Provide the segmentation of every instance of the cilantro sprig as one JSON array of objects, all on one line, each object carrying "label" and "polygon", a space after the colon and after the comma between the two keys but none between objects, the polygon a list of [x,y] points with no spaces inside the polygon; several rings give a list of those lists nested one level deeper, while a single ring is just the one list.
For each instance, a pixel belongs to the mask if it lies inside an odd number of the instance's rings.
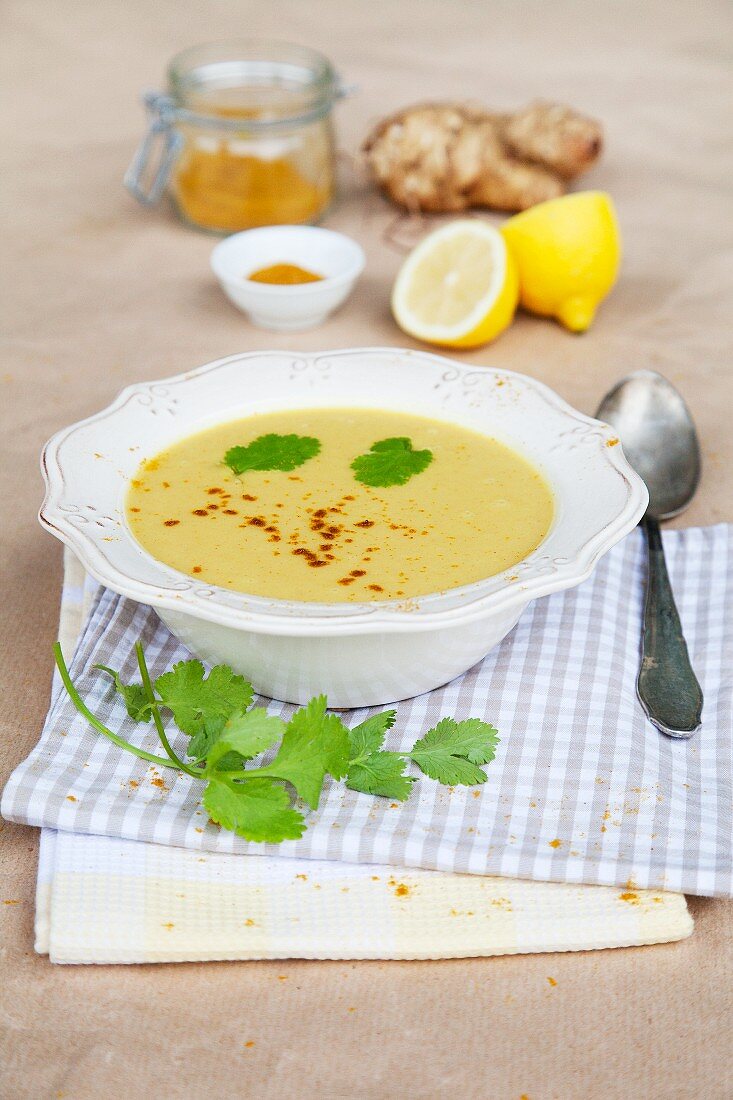
[{"label": "cilantro sprig", "polygon": [[410,751],[403,753],[387,751],[382,748],[386,733],[395,721],[396,711],[387,711],[371,717],[350,731],[351,759],[346,783],[351,789],[404,801],[409,795],[414,778],[404,773],[409,760],[415,763],[426,776],[448,785],[476,785],[486,782],[487,776],[480,766],[493,760],[499,739],[495,727],[478,719],[470,719],[459,722],[447,717],[416,742]]},{"label": "cilantro sprig", "polygon": [[314,437],[289,434],[268,433],[260,436],[245,445],[234,446],[227,451],[224,457],[224,463],[238,476],[250,470],[291,472],[318,454],[321,448],[320,441]]},{"label": "cilantro sprig", "polygon": [[405,484],[410,478],[424,471],[434,458],[430,450],[414,450],[410,439],[406,437],[392,437],[373,443],[368,452],[357,457],[351,464],[356,480],[371,487],[386,487]]},{"label": "cilantro sprig", "polygon": [[[318,807],[326,775],[357,792],[405,801],[417,779],[405,772],[411,761],[429,778],[448,785],[484,783],[487,777],[482,767],[494,758],[498,737],[494,727],[476,718],[459,722],[446,717],[405,752],[384,750],[385,736],[397,718],[394,709],[374,714],[349,730],[337,715],[327,713],[327,697],[320,695],[295,712],[289,722],[252,705],[253,687],[226,665],[214,666],[207,676],[201,661],[187,659],[152,681],[140,642],[135,648],[141,681],[126,684],[118,672],[104,664],[93,667],[110,676],[115,691],[121,696],[131,720],[142,723],[154,723],[165,757],[143,750],[108,728],[88,707],[73,684],[58,643],[53,648],[60,675],[75,707],[96,731],[143,760],[184,773],[203,783],[202,804],[214,822],[251,841],[275,843],[301,837],[306,827],[306,817],[293,804],[295,797],[314,810]],[[164,718],[169,719],[188,740],[183,757],[174,750]],[[252,763],[267,750],[276,750],[268,764]]]}]

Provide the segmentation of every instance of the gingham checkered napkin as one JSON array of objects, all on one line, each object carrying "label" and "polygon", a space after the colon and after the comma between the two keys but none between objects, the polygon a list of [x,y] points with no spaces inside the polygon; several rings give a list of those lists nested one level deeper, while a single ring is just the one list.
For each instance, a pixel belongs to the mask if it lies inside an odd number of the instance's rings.
[{"label": "gingham checkered napkin", "polygon": [[[421,777],[407,803],[397,805],[330,785],[302,840],[274,846],[248,843],[208,823],[196,783],[171,771],[162,776],[90,731],[61,692],[54,699],[40,744],[12,776],[3,795],[2,812],[8,819],[80,833],[99,834],[218,852],[242,852],[468,872],[557,882],[623,884],[709,895],[728,895],[733,885],[731,812],[733,619],[730,605],[732,528],[720,526],[664,534],[671,575],[692,657],[706,696],[702,730],[688,742],[662,738],[645,719],[635,696],[644,570],[641,535],[636,531],[605,557],[590,580],[577,589],[540,600],[528,609],[511,635],[479,665],[448,686],[400,705],[389,748],[409,745],[442,715],[486,717],[498,726],[503,741],[483,788],[449,790]],[[187,655],[148,608],[101,590],[75,653],[71,672],[93,709],[128,738],[152,749],[152,729],[131,725],[105,681],[90,670],[95,661],[112,665],[134,677],[133,642],[141,636],[155,674]],[[287,716],[293,708],[273,701],[269,711]],[[357,722],[369,712],[358,711],[349,720]]]}]

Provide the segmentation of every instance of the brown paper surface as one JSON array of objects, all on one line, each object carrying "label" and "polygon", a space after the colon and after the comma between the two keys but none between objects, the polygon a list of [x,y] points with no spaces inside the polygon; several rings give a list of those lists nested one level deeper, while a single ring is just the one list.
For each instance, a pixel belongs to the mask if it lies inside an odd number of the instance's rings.
[{"label": "brown paper surface", "polygon": [[[37,527],[39,446],[53,431],[102,407],[128,382],[166,376],[230,353],[271,347],[321,349],[372,344],[414,346],[390,321],[387,295],[405,246],[417,238],[420,226],[402,222],[365,184],[352,162],[362,136],[375,118],[410,101],[441,97],[478,100],[503,109],[539,96],[567,101],[604,121],[608,150],[586,184],[613,192],[626,245],[622,279],[587,336],[573,337],[552,323],[524,316],[493,346],[463,356],[464,361],[522,370],[545,381],[580,409],[591,412],[612,381],[634,367],[658,368],[683,390],[701,430],[705,467],[700,493],[678,524],[733,521],[731,300],[730,5],[720,2],[438,2],[434,0],[280,0],[276,3],[144,0],[7,0],[2,15],[3,333],[7,348],[0,374],[2,473],[1,780],[34,744],[46,709],[61,576],[61,548]],[[2,946],[0,987],[3,1064],[0,1093],[8,1098],[227,1097],[375,1097],[578,1098],[731,1096],[731,905],[692,898],[697,931],[681,944],[597,953],[421,963],[270,963],[64,968],[34,954],[32,932],[37,832],[3,823]],[[120,180],[144,127],[138,92],[161,85],[168,56],[193,42],[246,35],[279,37],[323,48],[359,91],[336,109],[343,168],[342,195],[326,222],[359,238],[367,251],[368,267],[352,300],[318,331],[274,338],[253,328],[222,296],[207,268],[213,240],[180,226],[166,210],[142,210],[123,191]]]}]

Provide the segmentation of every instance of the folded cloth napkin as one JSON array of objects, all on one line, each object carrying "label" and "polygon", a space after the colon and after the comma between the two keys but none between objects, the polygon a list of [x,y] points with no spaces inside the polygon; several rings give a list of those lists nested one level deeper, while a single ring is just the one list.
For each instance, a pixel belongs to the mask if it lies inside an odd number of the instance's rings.
[{"label": "folded cloth napkin", "polygon": [[[405,804],[364,796],[330,783],[301,840],[275,845],[252,844],[210,824],[200,805],[200,784],[170,770],[164,777],[94,733],[74,710],[63,692],[56,695],[39,745],[12,776],[4,792],[2,810],[9,819],[57,829],[149,841],[207,851],[340,860],[553,881],[616,885],[722,895],[731,892],[731,635],[731,527],[721,526],[665,534],[671,574],[692,656],[706,695],[702,730],[690,741],[661,737],[645,719],[635,696],[644,566],[641,534],[636,531],[610,552],[583,586],[534,602],[509,637],[477,666],[447,686],[400,705],[388,747],[408,745],[444,714],[487,717],[498,726],[503,741],[482,788],[443,788],[422,776]],[[155,674],[187,654],[149,609],[103,589],[98,595],[74,657],[71,672],[94,711],[138,743],[153,748],[153,729],[131,724],[105,678],[91,670],[96,661],[121,668],[124,676],[135,677],[133,642],[141,636]],[[271,701],[269,711],[287,716],[293,708]],[[349,718],[358,722],[369,712],[362,709]]]},{"label": "folded cloth napkin", "polygon": [[36,949],[58,963],[123,963],[284,958],[358,959],[425,959],[593,949],[674,941],[689,935],[693,927],[683,894],[537,882],[326,861],[206,853],[142,842],[43,830],[37,895]]},{"label": "folded cloth napkin", "polygon": [[[690,934],[693,925],[683,896],[671,893],[532,882],[497,878],[314,860],[200,853],[143,842],[57,831],[42,829],[36,903],[36,949],[58,963],[119,963],[279,958],[434,958],[592,949],[674,941]],[[98,588],[67,549],[59,631],[64,652],[72,652]]]}]

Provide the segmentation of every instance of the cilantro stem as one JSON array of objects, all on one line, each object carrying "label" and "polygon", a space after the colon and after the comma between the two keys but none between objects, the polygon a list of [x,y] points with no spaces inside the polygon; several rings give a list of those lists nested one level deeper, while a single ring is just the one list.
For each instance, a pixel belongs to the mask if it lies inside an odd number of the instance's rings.
[{"label": "cilantro stem", "polygon": [[[263,776],[277,778],[288,782],[279,772],[275,760],[270,765],[264,765],[252,768],[245,772],[238,773],[246,778],[254,777],[259,778]],[[222,773],[226,775],[231,773]]]},{"label": "cilantro stem", "polygon": [[76,709],[90,724],[96,730],[107,737],[119,747],[125,749],[140,758],[165,767],[172,767],[171,760],[146,752],[115,734],[100,722],[84,703],[74,685],[70,677],[63,655],[60,644],[56,642],[53,647],[55,661],[63,683]]},{"label": "cilantro stem", "polygon": [[246,770],[243,765],[240,769],[233,770],[215,771],[216,778],[224,778],[234,780],[244,780],[253,778],[256,779],[260,778],[262,769],[258,767],[254,767]]},{"label": "cilantro stem", "polygon": [[158,735],[168,756],[175,766],[190,776],[197,778],[201,777],[203,771],[191,767],[183,762],[174,751],[169,741],[160,716],[158,702],[155,696],[141,643],[137,641],[135,645],[137,659],[143,685],[150,707]]},{"label": "cilantro stem", "polygon": [[[372,754],[368,752],[362,754],[349,759],[349,767],[357,765],[363,765],[365,761],[367,761]],[[395,755],[401,755],[400,753]]]}]

